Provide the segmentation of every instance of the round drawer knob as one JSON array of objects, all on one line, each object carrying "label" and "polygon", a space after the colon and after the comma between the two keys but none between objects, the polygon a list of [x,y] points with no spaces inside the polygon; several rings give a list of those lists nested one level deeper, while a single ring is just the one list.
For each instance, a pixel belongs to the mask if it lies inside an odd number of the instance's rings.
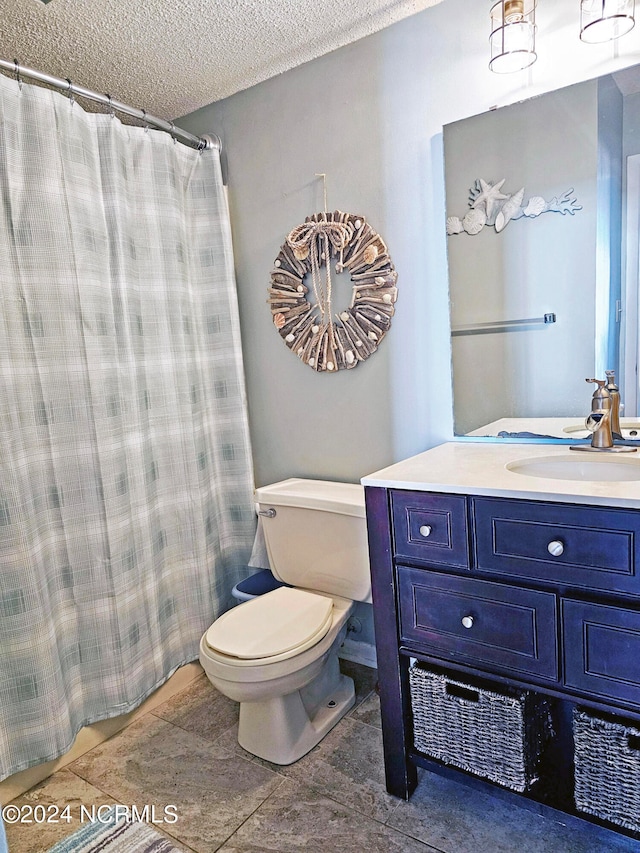
[{"label": "round drawer knob", "polygon": [[424,538],[429,537],[432,531],[432,527],[429,525],[423,525],[419,528],[419,532]]},{"label": "round drawer knob", "polygon": [[472,628],[474,621],[474,620],[473,616],[469,615],[462,617],[462,625],[467,629],[468,629]]},{"label": "round drawer knob", "polygon": [[562,542],[558,540],[554,540],[549,543],[547,547],[548,551],[551,555],[556,557],[562,555],[564,551],[564,546]]}]

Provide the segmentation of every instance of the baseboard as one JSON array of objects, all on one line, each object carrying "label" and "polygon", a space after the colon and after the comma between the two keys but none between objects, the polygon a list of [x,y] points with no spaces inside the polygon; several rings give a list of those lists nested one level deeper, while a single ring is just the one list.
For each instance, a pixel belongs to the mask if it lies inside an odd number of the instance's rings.
[{"label": "baseboard", "polygon": [[377,661],[375,645],[368,643],[355,641],[347,637],[341,647],[338,656],[343,659],[377,669]]}]

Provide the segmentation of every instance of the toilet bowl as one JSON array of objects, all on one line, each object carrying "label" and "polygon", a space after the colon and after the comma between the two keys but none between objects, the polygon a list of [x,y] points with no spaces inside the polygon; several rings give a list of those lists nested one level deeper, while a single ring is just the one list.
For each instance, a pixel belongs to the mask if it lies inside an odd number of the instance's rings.
[{"label": "toilet bowl", "polygon": [[240,704],[238,743],[249,752],[274,763],[285,765],[298,760],[318,743],[356,701],[353,680],[340,673],[338,651],[346,636],[347,622],[357,600],[371,600],[363,494],[360,486],[294,479],[256,490],[259,505],[265,506],[265,539],[274,577],[288,585],[233,607],[214,622],[200,640],[200,661],[210,682],[223,694]]}]

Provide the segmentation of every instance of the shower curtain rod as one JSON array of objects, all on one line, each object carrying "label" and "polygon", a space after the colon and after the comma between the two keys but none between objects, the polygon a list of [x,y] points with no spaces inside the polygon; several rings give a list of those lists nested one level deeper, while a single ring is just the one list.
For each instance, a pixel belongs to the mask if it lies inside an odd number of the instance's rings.
[{"label": "shower curtain rod", "polygon": [[78,96],[97,102],[108,108],[136,118],[148,125],[170,133],[175,140],[198,150],[202,150],[207,148],[221,150],[221,140],[213,134],[201,137],[197,137],[175,126],[175,124],[149,114],[145,111],[120,102],[105,94],[101,94],[77,85],[66,79],[57,78],[48,74],[20,65],[16,60],[12,62],[0,58],[0,68],[15,75],[18,80],[22,77],[35,79],[48,85],[62,90],[69,95]]}]

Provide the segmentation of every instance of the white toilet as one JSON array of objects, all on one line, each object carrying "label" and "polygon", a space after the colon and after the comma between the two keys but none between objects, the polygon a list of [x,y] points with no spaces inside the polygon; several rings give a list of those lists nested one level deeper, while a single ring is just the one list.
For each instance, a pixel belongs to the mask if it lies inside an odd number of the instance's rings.
[{"label": "white toilet", "polygon": [[276,578],[290,585],[237,605],[217,619],[200,641],[200,661],[210,681],[223,694],[240,703],[238,742],[250,753],[277,764],[285,765],[296,761],[314,747],[354,704],[354,681],[339,672],[338,651],[346,635],[347,621],[356,601],[371,601],[371,592],[363,488],[357,485],[315,480],[291,479],[255,490],[271,568]]}]

